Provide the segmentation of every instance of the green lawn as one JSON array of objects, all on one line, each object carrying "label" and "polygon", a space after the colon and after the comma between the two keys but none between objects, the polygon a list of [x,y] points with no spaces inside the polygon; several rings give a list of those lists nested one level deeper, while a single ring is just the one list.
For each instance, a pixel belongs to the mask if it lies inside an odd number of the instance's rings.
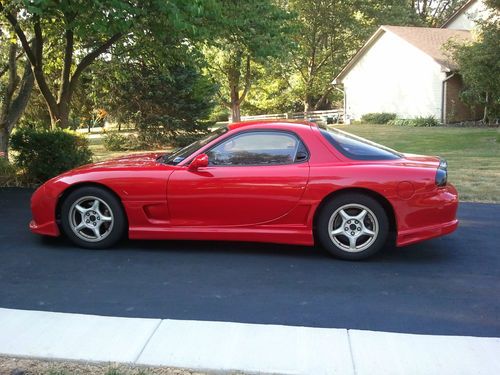
[{"label": "green lawn", "polygon": [[499,133],[496,128],[450,128],[446,127],[424,128],[389,126],[381,125],[342,125],[338,128],[392,148],[401,152],[432,155],[436,155],[446,158],[449,164],[449,181],[457,187],[460,197],[461,201],[500,202],[500,143],[496,141]]},{"label": "green lawn", "polygon": [[[446,127],[424,128],[375,125],[339,125],[338,128],[369,139],[395,149],[402,152],[419,154],[436,155],[446,158],[449,163],[449,181],[456,186],[462,201],[500,202],[500,142],[496,142],[499,132],[494,128],[450,128]],[[110,152],[105,150],[102,144],[102,134],[92,134],[89,139],[91,148],[94,153],[94,160],[99,161],[127,154],[144,152],[146,151],[126,152]]]}]

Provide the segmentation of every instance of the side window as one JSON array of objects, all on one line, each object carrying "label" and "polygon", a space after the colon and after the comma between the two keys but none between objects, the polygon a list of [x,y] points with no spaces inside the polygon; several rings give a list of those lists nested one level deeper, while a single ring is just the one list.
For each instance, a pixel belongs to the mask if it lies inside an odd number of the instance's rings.
[{"label": "side window", "polygon": [[267,165],[286,164],[291,164],[295,162],[297,153],[301,144],[298,138],[291,134],[280,132],[259,131],[246,133],[231,138],[223,142],[207,152],[209,159],[209,164],[219,166]]}]

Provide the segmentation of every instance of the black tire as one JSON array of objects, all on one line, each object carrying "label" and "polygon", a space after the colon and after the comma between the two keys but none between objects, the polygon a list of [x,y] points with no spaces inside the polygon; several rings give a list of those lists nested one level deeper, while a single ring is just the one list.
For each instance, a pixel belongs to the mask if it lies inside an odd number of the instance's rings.
[{"label": "black tire", "polygon": [[[316,223],[316,236],[322,246],[330,253],[336,257],[348,260],[358,260],[367,258],[378,252],[386,243],[389,231],[389,221],[386,213],[384,209],[378,201],[367,195],[360,193],[345,193],[333,198],[322,207]],[[367,235],[363,235],[361,231],[354,233],[358,236],[354,243],[353,249],[360,245],[360,250],[349,251],[345,249],[349,246],[349,224],[339,217],[340,214],[338,210],[346,206],[347,211],[354,212],[358,209],[362,212],[362,207],[367,208],[367,217],[362,225],[352,223],[358,228],[363,228],[371,229],[375,226],[377,230],[373,240]],[[334,228],[335,222],[338,226],[338,220],[344,223],[336,228],[344,227],[346,233],[340,233],[335,236],[330,236],[330,228]],[[367,247],[363,249],[363,243],[357,245],[358,241],[365,241]],[[375,220],[371,217],[374,216]]]},{"label": "black tire", "polygon": [[[81,247],[92,249],[103,249],[111,247],[123,238],[128,226],[125,213],[121,203],[117,197],[107,190],[99,187],[89,186],[85,186],[77,189],[71,192],[63,201],[61,207],[60,215],[62,231],[73,243]],[[112,224],[102,223],[104,226],[103,231],[112,227],[106,232],[106,236],[101,240],[97,239],[93,241],[84,239],[79,237],[72,228],[70,212],[75,202],[88,197],[94,197],[103,202],[100,209],[106,212],[100,216],[112,217]],[[83,235],[87,234],[92,235],[90,229],[86,233],[84,228]],[[81,218],[83,222],[83,216]]]}]

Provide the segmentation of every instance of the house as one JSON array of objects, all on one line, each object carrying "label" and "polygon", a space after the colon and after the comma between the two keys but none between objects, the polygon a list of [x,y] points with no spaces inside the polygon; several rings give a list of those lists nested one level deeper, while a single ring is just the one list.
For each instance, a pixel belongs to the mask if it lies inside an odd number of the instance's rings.
[{"label": "house", "polygon": [[471,29],[475,23],[470,20],[484,17],[486,7],[481,0],[473,0],[468,2],[445,23],[442,28],[381,26],[349,62],[333,81],[334,85],[343,84],[345,120],[347,121],[360,119],[365,113],[382,112],[396,113],[399,118],[413,118],[421,116],[432,116],[444,123],[476,120],[481,117],[481,111],[465,105],[459,98],[463,85],[457,66],[446,49],[447,44],[454,41],[460,43],[472,40]]},{"label": "house", "polygon": [[477,21],[487,18],[490,13],[490,11],[486,5],[482,0],[472,0],[467,2],[450,17],[441,27],[442,28],[461,30],[472,30],[475,26]]}]

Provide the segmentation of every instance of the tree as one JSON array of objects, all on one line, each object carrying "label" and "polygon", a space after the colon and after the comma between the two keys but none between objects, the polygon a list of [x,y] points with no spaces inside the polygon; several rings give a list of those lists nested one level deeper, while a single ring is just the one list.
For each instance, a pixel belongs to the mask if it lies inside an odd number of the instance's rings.
[{"label": "tree", "polygon": [[439,27],[457,10],[469,0],[410,0],[410,4],[423,25],[430,27]]},{"label": "tree", "polygon": [[289,45],[290,15],[285,10],[281,9],[270,0],[254,0],[250,1],[228,0],[219,0],[218,19],[211,20],[215,23],[219,23],[213,40],[206,44],[204,50],[208,66],[209,73],[220,86],[219,97],[222,103],[231,110],[232,121],[240,121],[240,108],[250,89],[255,70],[256,64],[265,64],[268,59],[278,56],[284,52]]},{"label": "tree", "polygon": [[[484,112],[482,121],[486,123],[497,120],[500,115],[500,76],[498,73],[500,69],[500,25],[497,14],[492,13],[491,17],[480,24],[478,35],[476,40],[469,44],[452,44],[451,48],[454,57],[458,64],[460,73],[463,78],[465,86],[462,95],[465,101],[473,105],[480,105],[484,106]],[[496,5],[496,10],[499,11],[498,1],[496,4],[492,1],[490,5]]]},{"label": "tree", "polygon": [[331,83],[332,79],[336,76],[347,62],[377,28],[382,24],[407,25],[415,22],[413,12],[406,3],[399,0],[386,0],[382,1],[368,0],[288,0],[287,4],[291,10],[297,13],[300,24],[295,35],[296,48],[290,55],[290,63],[291,69],[297,76],[290,80],[297,82],[295,89],[301,96],[305,111],[315,110],[324,107],[327,102],[335,99],[335,91]]},{"label": "tree", "polygon": [[119,124],[124,123],[133,124],[139,132],[139,141],[149,147],[161,147],[168,143],[178,144],[189,138],[192,138],[207,130],[208,123],[204,122],[213,108],[215,95],[215,86],[209,79],[201,74],[196,58],[186,50],[173,60],[168,60],[166,56],[162,57],[160,52],[171,49],[165,46],[157,51],[160,56],[155,56],[149,53],[138,59],[124,59],[116,58],[106,63],[97,63],[89,77],[90,81],[83,86],[86,92],[100,91],[102,100],[97,104],[109,113],[110,118]]},{"label": "tree", "polygon": [[23,54],[19,52],[16,40],[6,40],[10,35],[4,35],[0,30],[0,40],[2,43],[2,48],[6,47],[7,53],[7,60],[0,69],[0,80],[4,75],[8,77],[4,82],[0,81],[0,149],[6,159],[8,159],[9,139],[11,133],[25,109],[27,104],[33,87],[34,81],[29,62],[24,67],[22,78],[18,75],[18,62]]},{"label": "tree", "polygon": [[[52,126],[67,127],[71,106],[72,97],[82,73],[100,57],[113,52],[112,47],[119,41],[125,44],[134,44],[139,37],[152,43],[170,35],[181,33],[185,36],[195,32],[202,23],[203,8],[201,4],[208,3],[197,0],[186,2],[182,0],[168,0],[162,1],[146,0],[3,0],[0,3],[0,12],[13,27],[30,63],[39,89],[45,100],[50,116]],[[52,83],[47,77],[51,71],[57,71],[58,80]],[[33,35],[34,45],[29,44],[29,34]]]}]

